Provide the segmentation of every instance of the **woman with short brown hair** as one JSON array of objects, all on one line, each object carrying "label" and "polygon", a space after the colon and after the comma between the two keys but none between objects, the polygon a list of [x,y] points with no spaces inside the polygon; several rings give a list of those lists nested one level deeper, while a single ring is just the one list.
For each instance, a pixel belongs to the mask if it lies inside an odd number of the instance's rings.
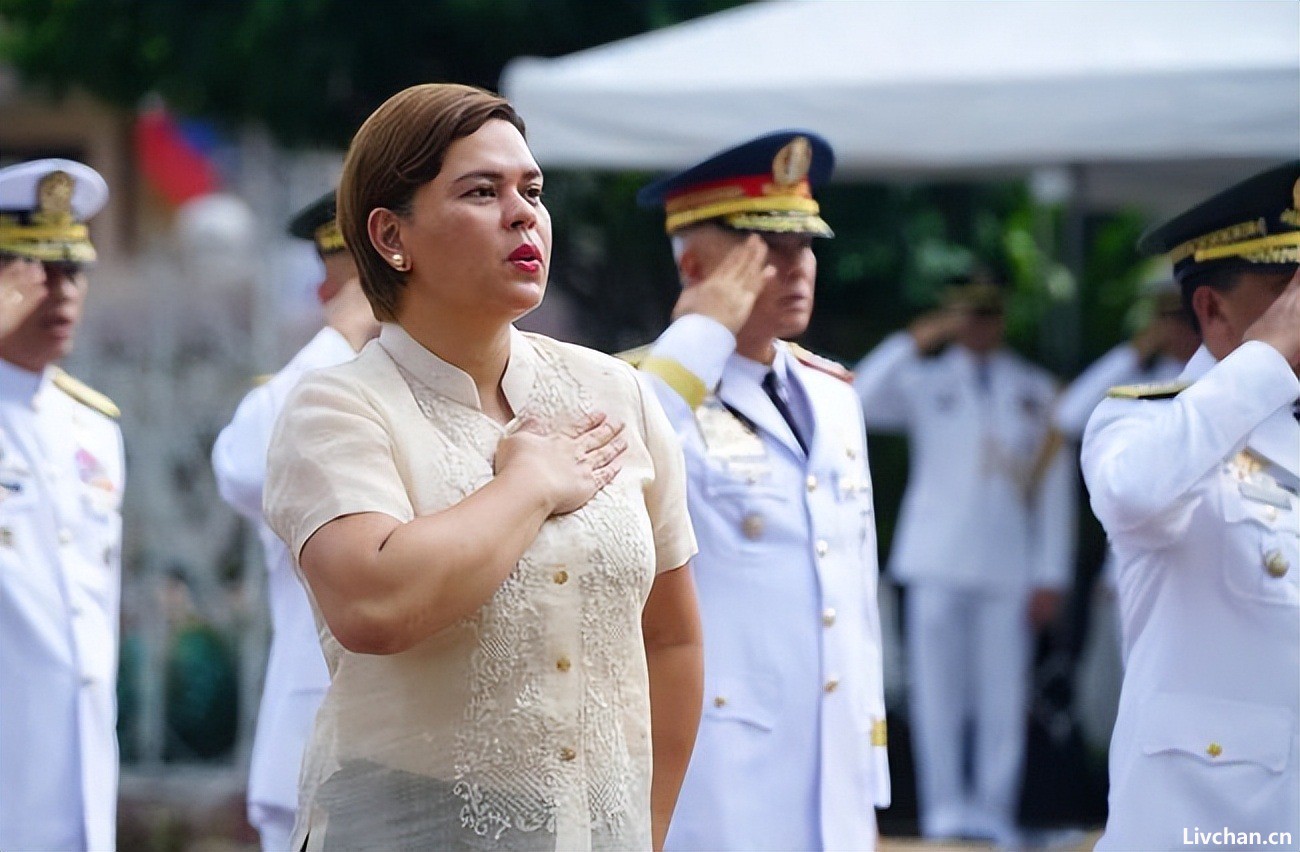
[{"label": "woman with short brown hair", "polygon": [[626,365],[599,353],[517,331],[511,324],[541,302],[550,262],[550,220],[541,199],[542,175],[524,140],[522,123],[504,99],[468,86],[430,85],[409,88],[382,105],[359,130],[348,153],[339,189],[339,225],[360,269],[362,285],[384,330],[353,362],[305,377],[286,405],[269,454],[266,518],[295,554],[318,617],[332,682],[305,758],[295,841],[309,849],[611,849],[660,847],[695,736],[701,697],[700,630],[687,563],[695,546],[686,511],[683,459],[665,415]]}]

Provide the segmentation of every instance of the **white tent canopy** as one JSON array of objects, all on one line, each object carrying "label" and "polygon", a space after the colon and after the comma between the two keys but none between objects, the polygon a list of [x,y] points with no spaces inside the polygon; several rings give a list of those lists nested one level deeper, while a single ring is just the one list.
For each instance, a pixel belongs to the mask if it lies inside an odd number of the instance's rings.
[{"label": "white tent canopy", "polygon": [[1112,182],[1133,192],[1136,174],[1167,190],[1173,180],[1192,198],[1262,163],[1300,155],[1300,4],[1292,0],[1149,0],[1145,2],[907,2],[903,0],[770,0],[553,60],[520,57],[506,67],[501,86],[528,123],[530,144],[543,166],[610,169],[674,168],[752,136],[782,127],[806,127],[827,135],[837,151],[840,177],[985,172],[1013,174],[1044,165],[1088,164],[1093,187]]}]

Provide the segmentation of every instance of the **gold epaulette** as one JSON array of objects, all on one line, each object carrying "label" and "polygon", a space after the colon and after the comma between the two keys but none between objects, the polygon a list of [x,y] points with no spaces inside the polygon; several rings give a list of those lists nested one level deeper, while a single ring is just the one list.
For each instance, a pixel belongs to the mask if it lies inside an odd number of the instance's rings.
[{"label": "gold epaulette", "polygon": [[634,367],[639,367],[649,354],[653,344],[647,344],[620,352],[615,354],[615,357],[628,363]]},{"label": "gold epaulette", "polygon": [[1190,382],[1180,381],[1161,383],[1148,383],[1114,386],[1107,391],[1108,398],[1153,400],[1171,399],[1192,385]]},{"label": "gold epaulette", "polygon": [[700,379],[676,361],[671,359],[651,356],[652,343],[643,346],[617,353],[617,357],[643,372],[656,375],[681,397],[692,410],[698,408],[703,402],[708,393],[708,389]]},{"label": "gold epaulette", "polygon": [[254,388],[259,387],[269,382],[276,375],[273,373],[267,373],[265,374],[260,374],[253,377],[250,384]]},{"label": "gold epaulette", "polygon": [[78,402],[112,419],[118,419],[121,415],[120,409],[110,398],[73,377],[61,369],[55,368],[53,376],[53,382],[56,387]]},{"label": "gold epaulette", "polygon": [[835,361],[818,355],[794,343],[787,343],[791,353],[800,363],[811,368],[828,374],[847,383],[852,384],[854,379],[853,373]]}]

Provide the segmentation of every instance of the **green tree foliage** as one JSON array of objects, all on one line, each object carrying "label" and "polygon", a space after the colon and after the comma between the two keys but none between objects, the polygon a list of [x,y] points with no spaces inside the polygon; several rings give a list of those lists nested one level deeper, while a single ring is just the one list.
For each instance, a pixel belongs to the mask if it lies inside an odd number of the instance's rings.
[{"label": "green tree foliage", "polygon": [[28,83],[44,85],[57,93],[76,85],[113,104],[132,106],[147,94],[158,93],[183,114],[213,117],[233,127],[251,121],[265,125],[285,144],[345,144],[359,123],[388,96],[410,84],[450,80],[495,88],[503,64],[518,55],[559,56],[739,4],[742,0],[0,0],[0,57],[14,65]]}]

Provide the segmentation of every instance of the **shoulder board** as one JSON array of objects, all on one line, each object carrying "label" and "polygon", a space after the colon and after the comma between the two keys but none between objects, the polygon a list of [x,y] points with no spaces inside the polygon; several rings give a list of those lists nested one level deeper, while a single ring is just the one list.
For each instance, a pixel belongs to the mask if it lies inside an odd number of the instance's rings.
[{"label": "shoulder board", "polygon": [[854,378],[853,373],[835,361],[818,355],[794,343],[787,343],[791,353],[801,364],[811,368],[830,375],[852,385]]},{"label": "shoulder board", "polygon": [[615,354],[615,357],[628,363],[634,367],[639,367],[649,354],[653,344],[646,344],[641,346],[626,350]]},{"label": "shoulder board", "polygon": [[275,375],[274,373],[258,374],[252,378],[250,384],[254,388],[259,387],[269,382]]},{"label": "shoulder board", "polygon": [[56,368],[53,377],[53,382],[56,387],[78,402],[110,418],[115,419],[120,418],[121,412],[117,405],[105,395],[97,391],[60,369]]},{"label": "shoulder board", "polygon": [[1191,386],[1191,382],[1181,381],[1161,383],[1147,383],[1115,386],[1109,389],[1106,395],[1110,398],[1154,400],[1171,399],[1187,388]]}]

